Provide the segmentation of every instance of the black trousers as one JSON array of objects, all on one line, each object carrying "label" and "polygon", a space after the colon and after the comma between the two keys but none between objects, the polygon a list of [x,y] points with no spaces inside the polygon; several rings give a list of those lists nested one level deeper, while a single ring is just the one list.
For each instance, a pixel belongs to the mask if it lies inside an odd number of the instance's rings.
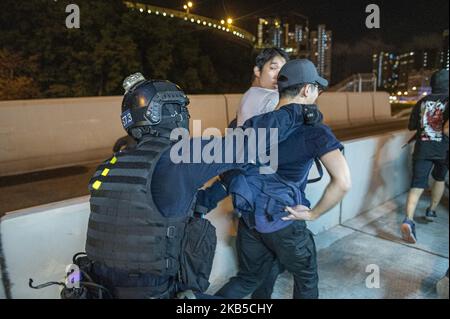
[{"label": "black trousers", "polygon": [[296,221],[289,226],[276,232],[264,234],[250,228],[241,220],[239,225],[236,244],[239,267],[238,274],[219,290],[216,295],[226,298],[235,299],[242,298],[254,292],[253,298],[270,298],[277,275],[284,268],[293,274],[294,280],[294,287],[293,298],[298,299],[313,299],[318,298],[318,280],[316,250],[312,233],[307,228],[304,222]]}]

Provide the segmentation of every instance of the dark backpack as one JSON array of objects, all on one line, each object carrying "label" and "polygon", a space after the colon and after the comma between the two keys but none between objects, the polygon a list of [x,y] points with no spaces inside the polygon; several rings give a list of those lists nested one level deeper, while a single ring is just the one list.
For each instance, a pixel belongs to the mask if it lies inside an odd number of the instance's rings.
[{"label": "dark backpack", "polygon": [[191,217],[186,226],[181,248],[179,280],[181,282],[179,290],[192,290],[198,292],[202,292],[206,291],[210,284],[209,279],[212,267],[217,241],[216,230],[209,220],[203,218]]}]

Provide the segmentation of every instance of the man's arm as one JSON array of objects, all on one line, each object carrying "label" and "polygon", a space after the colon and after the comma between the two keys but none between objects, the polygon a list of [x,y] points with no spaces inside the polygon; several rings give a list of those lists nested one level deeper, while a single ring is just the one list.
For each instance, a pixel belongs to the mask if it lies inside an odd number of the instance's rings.
[{"label": "man's arm", "polygon": [[346,160],[340,151],[337,149],[328,153],[319,158],[327,170],[331,178],[330,184],[328,184],[322,197],[314,208],[309,211],[307,207],[300,205],[293,207],[287,207],[286,209],[290,214],[289,216],[282,218],[285,220],[314,220],[338,204],[351,187],[351,181],[350,172]]},{"label": "man's arm", "polygon": [[408,129],[411,131],[416,130],[419,128],[419,124],[420,110],[421,101],[418,101],[413,108],[412,112],[411,112],[409,120]]},{"label": "man's arm", "polygon": [[242,172],[239,170],[230,170],[220,175],[218,180],[214,182],[211,186],[204,189],[200,189],[197,194],[196,202],[195,211],[199,213],[206,214],[217,207],[218,203],[228,196],[229,192],[228,190],[231,182],[234,177]]}]

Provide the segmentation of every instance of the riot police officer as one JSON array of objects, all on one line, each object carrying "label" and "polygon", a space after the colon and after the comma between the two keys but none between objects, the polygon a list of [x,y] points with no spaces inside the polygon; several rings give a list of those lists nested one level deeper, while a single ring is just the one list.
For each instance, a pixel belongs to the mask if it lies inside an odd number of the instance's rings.
[{"label": "riot police officer", "polygon": [[[189,113],[187,107],[189,100],[179,87],[169,81],[147,80],[139,72],[124,80],[125,93],[122,104],[122,126],[136,142],[136,146],[119,152],[99,166],[89,184],[91,195],[90,204],[91,212],[88,226],[86,248],[87,257],[92,264],[91,273],[95,281],[108,289],[115,298],[174,298],[179,291],[191,290],[197,293],[207,290],[216,241],[214,228],[206,219],[193,217],[193,207],[197,190],[213,177],[231,169],[245,169],[246,163],[174,163],[170,156],[170,149],[178,140],[171,140],[171,131],[178,128],[188,129]],[[263,120],[254,123],[254,127],[274,127],[279,124],[276,120],[271,124]],[[290,125],[286,123],[283,127],[288,129]]]}]

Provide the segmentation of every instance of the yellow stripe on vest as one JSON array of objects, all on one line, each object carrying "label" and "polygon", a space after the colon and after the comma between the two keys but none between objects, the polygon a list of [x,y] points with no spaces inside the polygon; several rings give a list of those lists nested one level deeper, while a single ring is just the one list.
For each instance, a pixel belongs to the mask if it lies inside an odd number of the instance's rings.
[{"label": "yellow stripe on vest", "polygon": [[98,190],[100,187],[102,183],[102,182],[97,180],[97,181],[94,182],[92,186],[95,190]]},{"label": "yellow stripe on vest", "polygon": [[107,176],[107,174],[108,174],[110,170],[107,168],[105,168],[101,174],[103,176]]},{"label": "yellow stripe on vest", "polygon": [[111,164],[115,164],[117,162],[117,158],[115,157],[113,157],[110,161]]}]

